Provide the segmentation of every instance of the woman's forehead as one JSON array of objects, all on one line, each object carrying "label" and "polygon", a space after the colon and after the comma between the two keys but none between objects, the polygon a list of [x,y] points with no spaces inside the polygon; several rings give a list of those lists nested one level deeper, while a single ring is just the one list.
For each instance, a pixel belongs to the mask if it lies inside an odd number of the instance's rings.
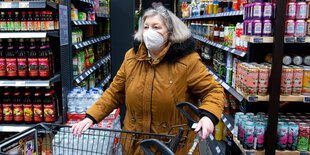
[{"label": "woman's forehead", "polygon": [[163,19],[161,19],[163,18],[158,15],[153,15],[155,16],[150,16],[146,17],[144,24],[162,24],[163,26],[164,22]]}]

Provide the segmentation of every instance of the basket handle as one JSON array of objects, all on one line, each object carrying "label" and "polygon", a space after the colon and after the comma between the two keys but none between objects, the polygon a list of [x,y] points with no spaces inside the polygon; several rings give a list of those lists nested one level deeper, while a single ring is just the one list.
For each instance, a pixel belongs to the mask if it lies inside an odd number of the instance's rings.
[{"label": "basket handle", "polygon": [[197,121],[194,120],[188,113],[184,111],[184,107],[186,106],[190,108],[199,118],[200,116],[200,112],[198,108],[194,105],[188,102],[180,102],[182,103],[178,103],[176,106],[178,110],[180,110],[187,119],[187,124],[190,128],[191,127],[192,130],[195,130],[196,126],[194,125],[197,125]]},{"label": "basket handle", "polygon": [[140,147],[143,149],[144,153],[144,155],[153,155],[153,153],[151,151],[150,146],[152,145],[156,145],[159,150],[165,155],[174,155],[174,153],[165,145],[160,141],[156,139],[145,139],[147,140],[143,140],[140,144]]}]

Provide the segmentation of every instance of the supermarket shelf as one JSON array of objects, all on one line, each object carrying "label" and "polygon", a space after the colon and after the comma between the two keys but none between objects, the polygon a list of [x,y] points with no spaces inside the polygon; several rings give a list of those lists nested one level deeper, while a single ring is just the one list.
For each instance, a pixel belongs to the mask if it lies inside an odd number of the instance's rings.
[{"label": "supermarket shelf", "polygon": [[[247,36],[243,35],[242,37],[241,35],[241,39],[248,42],[253,43],[273,43],[273,37],[269,37],[263,36],[265,37],[253,36]],[[284,43],[310,43],[310,37],[293,37],[285,36],[284,39]]]},{"label": "supermarket shelf", "polygon": [[224,155],[225,153],[224,149],[223,151],[220,145],[216,140],[213,134],[210,134],[208,138],[210,147],[211,150],[214,155],[216,154],[219,155]]},{"label": "supermarket shelf", "polygon": [[46,8],[47,6],[51,7],[55,9],[58,9],[58,3],[51,2],[45,1],[14,1],[10,2],[0,2],[0,8],[3,9],[10,9],[27,8]]},{"label": "supermarket shelf", "polygon": [[72,21],[73,24],[78,26],[79,25],[97,25],[97,22],[95,21]]},{"label": "supermarket shelf", "polygon": [[239,56],[244,57],[246,54],[246,52],[239,50],[238,50],[231,48],[225,46],[218,43],[213,42],[206,39],[202,37],[197,35],[193,35],[193,38],[205,43],[218,48],[226,51]]},{"label": "supermarket shelf", "polygon": [[45,32],[0,32],[0,38],[4,39],[13,38],[46,38],[47,36],[58,37],[59,37],[59,32],[57,31],[47,31]]},{"label": "supermarket shelf", "polygon": [[223,113],[221,117],[222,120],[228,129],[233,133],[234,133],[234,118],[230,115],[225,114]]},{"label": "supermarket shelf", "polygon": [[[310,96],[300,95],[299,96],[293,95],[287,95],[289,96],[280,95],[280,101],[295,102],[299,102],[310,103]],[[258,95],[250,95],[243,93],[239,91],[238,91],[240,94],[250,102],[267,101],[269,101],[269,95],[264,96]]]},{"label": "supermarket shelf", "polygon": [[101,13],[96,13],[96,16],[99,17],[106,18],[110,18],[110,15]]},{"label": "supermarket shelf", "polygon": [[111,59],[110,53],[109,55],[108,55],[105,57],[99,60],[95,63],[94,64],[94,65],[79,75],[74,78],[74,80],[76,83],[80,83],[82,81],[87,77],[93,72],[97,69],[102,65]]},{"label": "supermarket shelf", "polygon": [[225,12],[221,13],[206,15],[198,16],[194,17],[182,18],[182,20],[186,20],[197,19],[214,18],[224,17],[233,16],[241,16],[243,15],[243,11],[241,10],[237,11]]},{"label": "supermarket shelf", "polygon": [[[86,3],[95,5],[97,3],[95,1],[91,0],[78,0],[78,1]],[[77,0],[73,0],[75,1]]]},{"label": "supermarket shelf", "polygon": [[32,127],[36,125],[34,124],[0,124],[0,132],[20,132]]},{"label": "supermarket shelf", "polygon": [[101,81],[96,87],[103,87],[108,83],[111,78],[111,74],[109,74],[106,78]]},{"label": "supermarket shelf", "polygon": [[82,48],[88,46],[99,42],[110,38],[110,35],[106,36],[104,36],[93,39],[79,43],[72,45],[77,49]]},{"label": "supermarket shelf", "polygon": [[15,86],[20,87],[46,87],[50,85],[50,83],[59,82],[60,80],[60,74],[56,74],[55,76],[48,80],[0,80],[0,86],[3,87],[17,87]]}]

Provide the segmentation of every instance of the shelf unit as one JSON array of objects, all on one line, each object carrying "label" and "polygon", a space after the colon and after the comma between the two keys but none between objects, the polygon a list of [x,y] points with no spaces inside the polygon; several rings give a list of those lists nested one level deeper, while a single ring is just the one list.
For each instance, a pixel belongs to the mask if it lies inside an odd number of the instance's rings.
[{"label": "shelf unit", "polygon": [[74,49],[78,49],[91,45],[105,40],[110,39],[110,35],[106,36],[104,36],[96,38],[86,41],[84,41],[80,43],[73,44],[73,46],[76,48]]},{"label": "shelf unit", "polygon": [[225,12],[214,14],[213,14],[198,16],[194,17],[182,18],[182,20],[186,20],[199,19],[211,18],[222,17],[237,16],[238,16],[242,17],[243,13],[243,11],[241,10],[237,11]]},{"label": "shelf unit", "polygon": [[231,48],[228,47],[220,44],[218,43],[213,42],[206,39],[201,36],[195,35],[193,35],[193,38],[200,41],[210,45],[218,48],[231,53],[239,56],[243,57],[247,54],[246,53],[245,51],[238,50]]},{"label": "shelf unit", "polygon": [[60,82],[60,74],[56,74],[55,76],[48,80],[0,80],[0,87],[46,87],[50,85],[51,83]]},{"label": "shelf unit", "polygon": [[99,24],[95,21],[72,21],[73,25],[79,26],[80,25],[95,25]]},{"label": "shelf unit", "polygon": [[45,32],[0,32],[0,38],[4,39],[15,38],[45,38],[49,36],[54,37],[59,37],[59,32],[57,31],[47,31]]},{"label": "shelf unit", "polygon": [[0,132],[20,132],[32,127],[36,125],[34,124],[0,124]]},{"label": "shelf unit", "polygon": [[0,2],[0,8],[3,9],[17,9],[32,8],[34,9],[39,8],[43,8],[50,7],[56,9],[58,9],[58,3],[51,2],[47,1],[13,1],[11,2]]}]

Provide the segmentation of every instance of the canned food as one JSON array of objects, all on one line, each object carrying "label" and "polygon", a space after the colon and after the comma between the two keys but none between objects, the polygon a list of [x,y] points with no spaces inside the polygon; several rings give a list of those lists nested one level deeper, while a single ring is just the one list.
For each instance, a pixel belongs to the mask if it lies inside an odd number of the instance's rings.
[{"label": "canned food", "polygon": [[262,34],[262,21],[260,20],[253,20],[252,27],[253,25],[252,35],[257,36],[261,36]]},{"label": "canned food", "polygon": [[302,87],[303,73],[303,69],[304,68],[300,67],[295,66],[294,68],[293,66],[293,79],[292,83],[293,83],[292,91],[292,95],[300,95],[302,91]]},{"label": "canned food", "polygon": [[240,115],[239,125],[238,132],[239,130],[238,135],[238,139],[239,139],[241,144],[243,144],[245,132],[244,128],[245,122],[249,120],[249,117],[245,115],[241,116]]},{"label": "canned food", "polygon": [[302,64],[303,60],[304,59],[300,56],[295,56],[293,59],[293,64],[298,66]]},{"label": "canned food", "polygon": [[295,19],[296,17],[296,3],[294,2],[291,2],[287,3],[287,8],[286,6],[287,9],[286,14],[286,18],[289,19]]},{"label": "canned food", "polygon": [[295,36],[299,36],[302,37],[306,35],[306,24],[305,20],[296,20],[295,25]]},{"label": "canned food", "polygon": [[225,80],[227,84],[231,85],[232,81],[232,68],[228,68],[227,67],[226,72]]},{"label": "canned food", "polygon": [[247,22],[247,35],[252,35],[252,32],[253,24],[252,20],[251,20]]},{"label": "canned food", "polygon": [[298,2],[296,5],[296,19],[306,19],[307,17],[307,3],[305,2]]},{"label": "canned food", "polygon": [[239,131],[238,132],[238,128],[239,124],[238,126],[240,119],[241,121],[241,116],[242,116],[245,114],[241,112],[237,112],[235,115],[234,124],[234,128],[233,135],[236,136],[237,136]]},{"label": "canned food", "polygon": [[259,68],[259,74],[258,89],[258,94],[261,95],[267,95],[268,91],[267,93],[268,89],[268,83],[269,79],[268,75],[269,73],[269,69],[266,67],[263,66]]},{"label": "canned food", "polygon": [[282,69],[281,87],[281,95],[291,95],[292,89],[292,85],[293,73],[293,69],[289,67],[285,66],[283,66]]},{"label": "canned food", "polygon": [[309,125],[305,123],[300,123],[299,125],[299,129],[297,148],[298,151],[308,151],[309,139]]},{"label": "canned food", "polygon": [[286,20],[285,25],[285,35],[292,36],[294,35],[295,31],[295,24],[294,20]]},{"label": "canned food", "polygon": [[263,16],[264,19],[272,19],[273,15],[273,3],[267,3],[269,2],[265,3],[264,2]]},{"label": "canned food", "polygon": [[264,148],[264,142],[266,127],[266,123],[262,122],[256,122],[255,127],[255,136],[254,149],[259,150],[263,150]]},{"label": "canned food", "polygon": [[280,122],[278,123],[277,132],[277,149],[280,150],[285,150],[287,147],[287,139],[288,129],[288,125],[284,122]]},{"label": "canned food", "polygon": [[285,65],[290,65],[292,62],[292,58],[289,56],[287,55],[283,57],[282,63]]},{"label": "canned food", "polygon": [[259,3],[253,3],[253,6],[252,19],[262,19],[263,9],[263,3],[257,2]]},{"label": "canned food", "polygon": [[308,56],[305,56],[303,61],[305,62],[302,62],[306,65],[310,66],[310,55],[306,55]]},{"label": "canned food", "polygon": [[254,149],[254,144],[255,128],[255,124],[253,122],[249,121],[248,120],[245,124],[245,134],[244,141],[243,145],[244,149]]},{"label": "canned food", "polygon": [[256,67],[249,67],[247,70],[247,78],[246,76],[247,82],[246,81],[247,85],[247,91],[246,93],[254,95],[256,95],[258,91],[258,68]]},{"label": "canned food", "polygon": [[292,122],[289,122],[288,125],[289,134],[288,137],[288,144],[287,146],[289,150],[297,150],[297,146],[298,132],[299,127],[296,123]]},{"label": "canned food", "polygon": [[[309,36],[310,36],[310,20],[309,18],[306,22],[306,26],[307,24],[306,29],[306,35]],[[309,2],[309,4],[310,4],[310,3]]]},{"label": "canned food", "polygon": [[265,36],[271,36],[272,34],[272,24],[271,20],[264,20],[263,23],[263,31],[262,35]]},{"label": "canned food", "polygon": [[302,94],[305,95],[310,95],[310,81],[309,83],[310,79],[310,67],[308,66],[304,66],[303,71],[303,83]]}]

